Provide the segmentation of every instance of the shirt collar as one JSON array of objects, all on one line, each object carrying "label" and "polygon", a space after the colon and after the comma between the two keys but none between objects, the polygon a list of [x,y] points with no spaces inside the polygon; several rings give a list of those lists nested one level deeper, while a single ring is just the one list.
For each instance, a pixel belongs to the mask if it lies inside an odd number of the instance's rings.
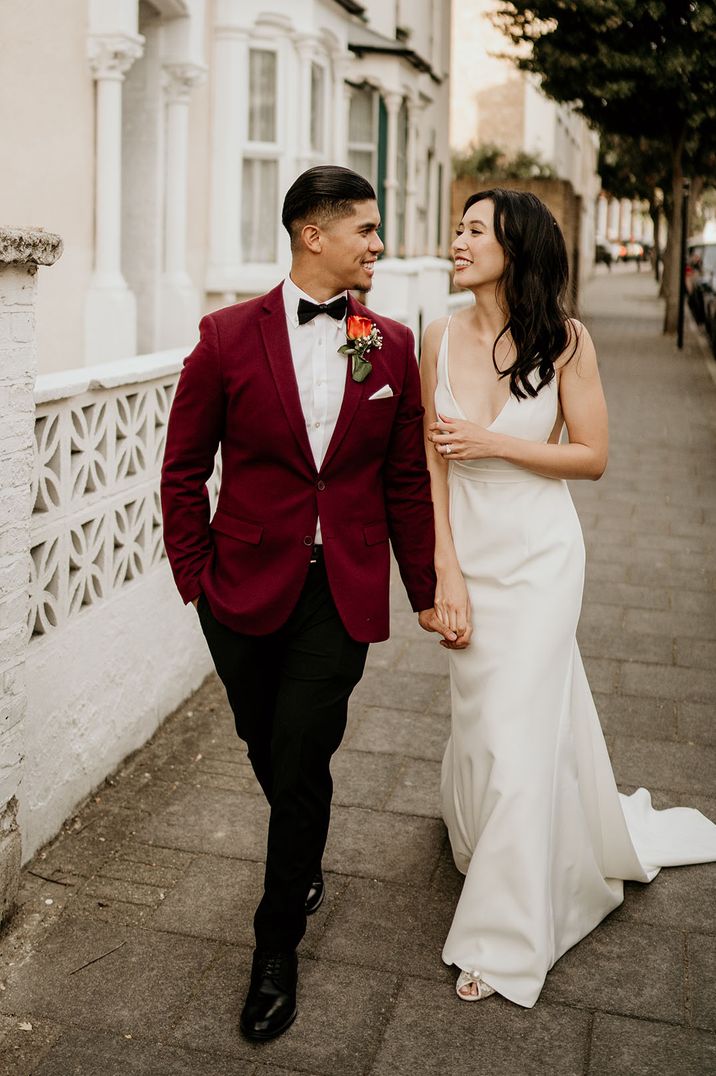
[{"label": "shirt collar", "polygon": [[[317,300],[300,289],[293,281],[289,275],[284,279],[283,288],[283,297],[285,308],[286,316],[290,323],[295,327],[299,327],[298,316],[298,302],[302,298],[312,303],[317,303]],[[342,296],[347,296],[347,290],[344,290],[325,301],[329,303]],[[344,323],[345,319],[339,321],[335,321],[335,325],[338,327]]]}]

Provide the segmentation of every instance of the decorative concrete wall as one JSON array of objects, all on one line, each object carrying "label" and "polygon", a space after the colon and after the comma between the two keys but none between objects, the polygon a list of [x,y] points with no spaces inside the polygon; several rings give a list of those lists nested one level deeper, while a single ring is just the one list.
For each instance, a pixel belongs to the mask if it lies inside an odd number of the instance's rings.
[{"label": "decorative concrete wall", "polygon": [[29,605],[28,582],[30,572],[29,527],[32,499],[34,406],[33,385],[36,370],[35,323],[36,276],[38,265],[52,265],[63,250],[60,237],[38,230],[0,227],[0,684],[2,688],[0,703],[0,923],[10,914],[17,891],[21,854],[21,838],[18,820],[18,806],[21,790],[27,705],[25,658]]},{"label": "decorative concrete wall", "polygon": [[19,809],[25,859],[54,834],[66,817],[128,754],[143,744],[166,716],[201,682],[211,665],[193,606],[184,607],[174,588],[163,547],[158,486],[168,414],[184,351],[170,351],[39,378],[35,388],[37,457],[30,540],[31,560],[25,763]]}]

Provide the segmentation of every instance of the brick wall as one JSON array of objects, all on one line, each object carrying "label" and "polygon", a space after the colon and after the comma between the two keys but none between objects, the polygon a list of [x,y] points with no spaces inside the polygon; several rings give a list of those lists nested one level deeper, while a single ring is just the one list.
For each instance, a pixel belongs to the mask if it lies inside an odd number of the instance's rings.
[{"label": "brick wall", "polygon": [[35,412],[33,391],[36,372],[35,309],[37,264],[53,264],[62,249],[59,237],[37,231],[0,227],[0,706],[0,923],[7,917],[15,900],[21,859],[21,837],[17,819],[19,790],[24,752],[24,722],[27,706],[25,667],[29,605],[30,547],[30,523],[33,495],[34,431]]}]

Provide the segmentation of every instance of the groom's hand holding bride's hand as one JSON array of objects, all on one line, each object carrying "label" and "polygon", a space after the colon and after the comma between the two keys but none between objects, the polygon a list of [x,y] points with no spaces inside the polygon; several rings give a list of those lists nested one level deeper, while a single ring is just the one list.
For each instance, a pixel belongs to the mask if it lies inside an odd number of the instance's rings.
[{"label": "groom's hand holding bride's hand", "polygon": [[422,629],[429,632],[436,632],[442,635],[441,645],[446,644],[454,645],[458,638],[457,633],[451,630],[448,625],[444,624],[439,618],[434,608],[431,608],[418,612],[418,621]]},{"label": "groom's hand holding bride's hand", "polygon": [[468,623],[461,631],[451,629],[439,616],[434,607],[420,612],[418,618],[420,626],[428,632],[436,632],[444,636],[440,641],[440,645],[449,649],[463,649],[469,644],[472,628]]},{"label": "groom's hand holding bride's hand", "polygon": [[464,649],[469,645],[472,633],[470,600],[464,578],[458,564],[444,561],[437,569],[437,581],[433,611],[437,628],[444,636],[441,645],[449,649]]}]

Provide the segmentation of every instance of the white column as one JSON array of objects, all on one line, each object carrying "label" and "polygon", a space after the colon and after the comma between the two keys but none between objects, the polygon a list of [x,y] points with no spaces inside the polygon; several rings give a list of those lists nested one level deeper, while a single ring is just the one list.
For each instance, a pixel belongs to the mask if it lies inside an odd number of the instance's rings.
[{"label": "white column", "polygon": [[334,54],[332,60],[333,82],[332,107],[332,157],[335,162],[346,167],[348,163],[348,144],[350,107],[353,88],[346,80],[350,70],[352,61],[351,54]]},{"label": "white column", "polygon": [[88,52],[91,71],[96,81],[95,268],[86,299],[85,314],[85,361],[89,364],[130,356],[136,352],[136,302],[121,272],[121,214],[122,82],[129,67],[142,53],[143,37],[133,34],[91,35],[88,39]]},{"label": "white column", "polygon": [[198,64],[167,64],[163,67],[166,108],[163,270],[161,282],[158,339],[160,349],[180,346],[193,339],[199,315],[199,295],[188,274],[186,260],[188,165],[188,143],[189,101],[192,88],[205,78],[205,69]]},{"label": "white column", "polygon": [[608,199],[604,194],[600,194],[597,201],[597,212],[596,233],[599,238],[606,238],[608,229]]},{"label": "white column", "polygon": [[653,220],[649,211],[649,205],[646,201],[643,205],[643,215],[642,217],[643,223],[642,239],[644,243],[654,244],[654,227]]},{"label": "white column", "polygon": [[412,98],[408,98],[407,169],[405,239],[405,257],[415,257],[419,252],[416,247],[417,205],[417,194],[418,186],[417,163],[418,120],[421,110],[417,101]]},{"label": "white column", "polygon": [[608,238],[612,241],[616,241],[620,238],[619,234],[620,220],[620,205],[619,200],[615,198],[611,198],[609,202],[608,211]]},{"label": "white column", "polygon": [[206,290],[224,295],[226,302],[232,301],[241,267],[242,146],[246,139],[248,103],[248,32],[232,23],[220,23],[214,27],[212,105],[211,155],[210,243]]},{"label": "white column", "polygon": [[631,232],[631,201],[625,198],[620,200],[619,223],[619,240],[624,241],[629,239]]},{"label": "white column", "polygon": [[387,257],[397,256],[397,227],[396,202],[398,181],[397,176],[398,120],[403,98],[399,92],[389,92],[383,95],[387,111],[387,150],[386,173],[384,186],[385,192],[385,253]]},{"label": "white column", "polygon": [[311,66],[314,54],[315,43],[312,36],[296,35],[294,41],[299,61],[298,66],[298,108],[299,128],[297,142],[297,175],[310,168],[313,163],[312,151],[310,142],[311,122]]},{"label": "white column", "polygon": [[23,769],[27,699],[25,670],[30,602],[31,543],[30,522],[33,509],[33,489],[35,408],[33,391],[37,370],[35,335],[36,266],[53,264],[63,251],[61,237],[41,230],[0,227],[0,430],[0,570],[0,768],[0,924],[12,913],[18,888],[22,852],[18,813]]}]

